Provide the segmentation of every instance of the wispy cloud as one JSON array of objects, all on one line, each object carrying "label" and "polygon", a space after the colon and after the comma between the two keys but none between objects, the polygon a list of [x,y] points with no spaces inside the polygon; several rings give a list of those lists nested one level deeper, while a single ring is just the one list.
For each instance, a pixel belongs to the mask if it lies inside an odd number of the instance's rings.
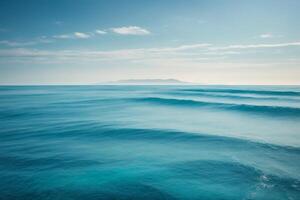
[{"label": "wispy cloud", "polygon": [[91,36],[88,34],[79,32],[75,32],[74,35],[76,38],[85,39],[85,38],[89,38]]},{"label": "wispy cloud", "polygon": [[20,41],[6,40],[2,40],[1,39],[0,44],[12,47],[16,47],[29,46],[35,45],[43,43],[52,43],[53,41],[53,40],[46,38],[48,37],[43,36],[41,37],[40,37],[36,39],[29,41]]},{"label": "wispy cloud", "polygon": [[[76,32],[69,34],[54,35],[53,38],[58,39],[86,39],[95,36],[95,34],[99,35],[103,35],[109,33],[105,30],[96,29],[95,31],[86,33],[80,32]],[[126,27],[120,27],[107,29],[115,33],[123,35],[147,35],[151,32],[143,28],[136,26],[128,26]]]},{"label": "wispy cloud", "polygon": [[60,39],[70,39],[74,38],[74,36],[70,34],[63,34],[59,35],[54,35],[53,38]]},{"label": "wispy cloud", "polygon": [[300,46],[300,42],[292,42],[288,43],[266,44],[233,45],[219,47],[205,43],[181,45],[172,47],[143,48],[129,49],[121,49],[105,51],[89,50],[43,50],[23,48],[4,49],[0,49],[0,57],[11,58],[11,61],[29,60],[65,62],[72,62],[83,61],[87,62],[92,61],[112,61],[125,60],[133,62],[163,61],[166,63],[171,60],[173,61],[177,60],[193,62],[195,63],[205,61],[215,62],[217,60],[228,58],[228,56],[236,56],[245,52],[241,51],[244,49],[267,48],[276,48]]},{"label": "wispy cloud", "polygon": [[22,58],[22,59],[26,58],[30,59],[37,58],[43,58],[44,60],[48,59],[53,60],[61,60],[65,61],[66,60],[77,61],[78,59],[93,60],[112,60],[110,59],[119,60],[137,59],[142,56],[143,52],[139,50],[133,49],[129,49],[110,51],[102,51],[80,50],[57,50],[59,51],[45,50],[32,49],[22,48],[17,48],[13,49],[0,49],[0,57],[11,58],[15,58],[12,60],[17,60],[17,58]]},{"label": "wispy cloud", "polygon": [[283,36],[281,35],[275,35],[271,33],[264,33],[260,35],[259,34],[259,38],[266,39],[275,38],[279,38]]},{"label": "wispy cloud", "polygon": [[1,39],[0,44],[13,47],[22,46],[28,46],[37,44],[37,42],[33,41],[24,42],[20,42],[8,40],[2,40]]},{"label": "wispy cloud", "polygon": [[96,31],[95,29],[95,33],[102,35],[107,34],[107,32],[102,30],[97,29]]},{"label": "wispy cloud", "polygon": [[53,36],[53,38],[60,39],[86,39],[91,37],[91,35],[86,33],[79,32],[75,32],[71,34],[67,34],[57,35]]},{"label": "wispy cloud", "polygon": [[[109,33],[105,30],[96,29],[95,31],[89,32],[76,32],[67,34],[63,34],[46,37],[47,36],[42,36],[36,39],[33,39],[28,41],[2,40],[0,41],[0,45],[4,45],[12,47],[16,47],[29,46],[37,45],[43,43],[48,43],[53,42],[58,39],[86,39],[91,38],[97,35],[102,35],[107,34]],[[137,26],[130,26],[126,27],[123,27],[107,29],[116,33],[124,35],[146,35],[151,33],[148,30],[141,28]],[[63,23],[60,21],[55,21],[54,24],[59,25]],[[0,32],[5,32],[8,30],[6,29],[0,28]]]},{"label": "wispy cloud", "polygon": [[200,43],[196,44],[182,45],[174,47],[158,48],[151,48],[147,50],[153,51],[164,52],[177,51],[181,51],[195,49],[203,48],[211,46],[211,44],[205,43]]},{"label": "wispy cloud", "polygon": [[222,50],[239,49],[248,49],[265,48],[274,48],[287,47],[296,46],[300,46],[300,42],[288,42],[290,43],[285,43],[267,44],[259,44],[241,45],[232,45],[221,47],[211,47],[210,50]]},{"label": "wispy cloud", "polygon": [[151,32],[146,29],[136,26],[129,26],[125,27],[126,26],[122,27],[111,28],[112,31],[118,34],[125,35],[146,35],[151,34],[149,33]]},{"label": "wispy cloud", "polygon": [[114,34],[115,33],[123,35],[147,35],[151,32],[143,28],[136,26],[123,26],[125,27],[121,27],[111,28],[103,30],[97,29],[91,32],[73,32],[75,33],[57,35],[53,36],[53,38],[60,39],[84,39],[93,37],[96,34],[101,35],[108,34],[107,30],[111,30]]},{"label": "wispy cloud", "polygon": [[80,50],[68,50],[52,51],[32,49],[19,48],[13,49],[4,49],[0,50],[0,57],[12,57],[33,58],[37,58],[65,60],[69,59],[71,60],[75,59],[80,58],[87,60],[131,60],[156,59],[171,59],[189,56],[193,56],[198,55],[197,59],[202,59],[198,54],[190,53],[185,52],[194,49],[203,49],[211,45],[209,44],[194,44],[192,45],[184,45],[173,47],[150,48],[128,49],[123,49],[107,51],[102,51]]},{"label": "wispy cloud", "polygon": [[205,55],[238,55],[242,53],[238,51],[207,51],[209,52],[204,52]]},{"label": "wispy cloud", "polygon": [[272,38],[275,36],[273,34],[269,33],[266,33],[262,34],[258,37],[263,38]]}]

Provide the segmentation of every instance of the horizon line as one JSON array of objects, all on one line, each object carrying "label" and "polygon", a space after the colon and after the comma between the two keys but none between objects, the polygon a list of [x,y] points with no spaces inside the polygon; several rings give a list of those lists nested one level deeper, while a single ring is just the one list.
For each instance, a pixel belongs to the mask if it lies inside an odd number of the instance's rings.
[{"label": "horizon line", "polygon": [[300,84],[216,84],[213,83],[209,84],[198,83],[178,84],[101,84],[95,83],[97,84],[91,83],[87,83],[89,84],[0,84],[0,87],[7,86],[300,86]]}]

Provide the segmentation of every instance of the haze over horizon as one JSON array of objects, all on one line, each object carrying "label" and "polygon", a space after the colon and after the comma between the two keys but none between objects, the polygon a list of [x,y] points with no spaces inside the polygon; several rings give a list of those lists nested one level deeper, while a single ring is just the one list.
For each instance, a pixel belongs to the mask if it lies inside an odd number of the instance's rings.
[{"label": "haze over horizon", "polygon": [[206,84],[271,85],[300,85],[300,29],[299,14],[300,1],[294,0],[267,0],[239,1],[195,0],[187,1],[181,0],[147,1],[129,0],[119,1],[115,0],[87,1],[80,0],[76,1],[64,0],[41,1],[35,0],[21,1],[0,1],[0,85],[45,84],[92,84],[100,82],[134,79],[175,79],[183,81]]}]

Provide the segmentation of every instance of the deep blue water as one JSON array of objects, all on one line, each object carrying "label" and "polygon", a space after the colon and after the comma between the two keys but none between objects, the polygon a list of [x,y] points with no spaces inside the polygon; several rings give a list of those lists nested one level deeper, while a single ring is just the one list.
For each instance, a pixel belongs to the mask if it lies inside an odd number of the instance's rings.
[{"label": "deep blue water", "polygon": [[20,199],[24,200],[29,199],[65,200],[74,199],[163,199],[244,200],[248,199],[291,200],[300,199],[300,87],[286,86],[269,87],[265,86],[149,86],[1,86],[0,93],[0,200]]}]

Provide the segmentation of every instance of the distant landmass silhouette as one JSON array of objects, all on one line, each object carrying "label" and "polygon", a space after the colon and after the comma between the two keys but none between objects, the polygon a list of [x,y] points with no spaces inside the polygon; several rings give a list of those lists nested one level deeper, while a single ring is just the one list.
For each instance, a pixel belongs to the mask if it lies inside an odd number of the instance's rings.
[{"label": "distant landmass silhouette", "polygon": [[127,80],[122,80],[114,81],[103,83],[104,84],[119,84],[140,85],[172,85],[189,84],[193,84],[189,82],[180,81],[182,80],[172,79],[125,79]]}]

